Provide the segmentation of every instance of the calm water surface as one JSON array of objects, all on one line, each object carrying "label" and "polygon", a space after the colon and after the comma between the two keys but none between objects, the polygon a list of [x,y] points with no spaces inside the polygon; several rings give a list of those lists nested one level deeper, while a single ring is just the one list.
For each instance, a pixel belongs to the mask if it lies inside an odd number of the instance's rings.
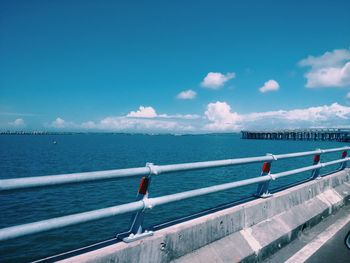
[{"label": "calm water surface", "polygon": [[[312,150],[316,148],[332,148],[344,146],[344,143],[334,142],[241,140],[238,134],[177,136],[167,135],[88,134],[79,134],[75,135],[41,136],[22,136],[18,135],[0,136],[0,179],[11,178],[123,168],[144,166],[148,162],[163,164],[213,160],[264,155],[268,153],[283,153]],[[0,228],[111,206],[134,201],[140,178],[131,179],[92,183],[13,193],[0,194]],[[130,219],[130,214],[75,226],[0,243],[0,262],[27,262],[84,246],[114,237],[116,233],[127,230]],[[149,196],[153,197],[254,177],[260,174],[261,164],[248,165],[160,175],[153,178]],[[257,186],[250,186],[191,199],[160,207],[147,212],[145,225],[151,226],[240,199],[244,196],[251,195]],[[276,172],[312,164],[312,156],[290,160],[283,160],[273,164],[272,171]],[[308,178],[309,172],[272,182],[271,187],[277,187]],[[326,155],[323,160],[339,158],[339,153]],[[53,144],[54,139],[58,144]]]}]

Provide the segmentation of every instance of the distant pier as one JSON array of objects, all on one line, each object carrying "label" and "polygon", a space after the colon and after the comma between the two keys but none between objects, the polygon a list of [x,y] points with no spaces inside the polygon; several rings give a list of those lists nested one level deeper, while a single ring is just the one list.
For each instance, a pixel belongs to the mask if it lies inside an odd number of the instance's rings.
[{"label": "distant pier", "polygon": [[307,129],[285,130],[261,131],[249,131],[245,130],[241,131],[242,139],[252,139],[275,140],[314,140],[331,141],[350,142],[350,129],[341,129],[333,128],[331,129]]}]

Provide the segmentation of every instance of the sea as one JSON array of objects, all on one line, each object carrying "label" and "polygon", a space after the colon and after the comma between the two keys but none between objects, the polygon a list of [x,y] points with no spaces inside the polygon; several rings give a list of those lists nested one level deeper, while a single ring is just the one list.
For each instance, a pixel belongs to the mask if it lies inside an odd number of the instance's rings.
[{"label": "sea", "polygon": [[[183,135],[112,134],[86,134],[46,135],[0,135],[0,179],[50,175],[138,167],[143,167],[149,162],[159,165],[259,156],[269,153],[275,154],[341,147],[347,143],[324,141],[242,140],[239,133],[225,134]],[[8,227],[126,203],[134,201],[139,185],[140,177],[100,182],[93,182],[40,189],[0,193],[0,228]],[[30,262],[114,238],[118,233],[128,230],[132,214],[126,214],[98,221],[76,225],[56,230],[10,240],[0,243],[0,262]],[[162,174],[153,177],[149,192],[150,198],[260,176],[262,163],[253,164],[174,173]],[[247,198],[251,198],[256,190],[256,184],[156,207],[146,212],[144,225],[148,230],[190,216],[225,205],[233,205]],[[279,172],[310,165],[314,162],[312,156],[272,162],[271,173]],[[277,191],[288,185],[304,181],[310,177],[311,172],[306,172],[270,182],[271,192]],[[333,153],[322,156],[321,160],[325,161],[339,158],[341,153]],[[340,166],[324,167],[321,173],[326,174]]]}]

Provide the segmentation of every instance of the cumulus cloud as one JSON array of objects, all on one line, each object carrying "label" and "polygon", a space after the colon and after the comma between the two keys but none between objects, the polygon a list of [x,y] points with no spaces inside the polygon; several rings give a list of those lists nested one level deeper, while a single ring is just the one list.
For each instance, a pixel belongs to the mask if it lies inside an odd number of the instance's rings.
[{"label": "cumulus cloud", "polygon": [[127,117],[142,118],[152,118],[157,117],[157,113],[156,112],[152,107],[148,106],[144,107],[145,106],[141,106],[140,105],[139,110],[135,111],[131,111],[128,115],[127,113]]},{"label": "cumulus cloud", "polygon": [[191,90],[188,90],[180,92],[177,96],[178,99],[188,100],[190,99],[194,99],[196,97],[197,93],[195,91]]},{"label": "cumulus cloud", "polygon": [[258,113],[252,113],[247,115],[248,119],[253,121],[270,117],[271,118],[278,118],[293,121],[325,121],[338,118],[341,119],[350,119],[350,107],[344,106],[337,103],[332,103],[334,104],[315,107],[311,107],[303,109],[295,109],[287,111],[285,110],[274,111]]},{"label": "cumulus cloud", "polygon": [[60,118],[58,118],[51,123],[50,127],[61,129],[87,130],[102,131],[127,132],[138,132],[155,133],[162,132],[160,133],[169,132],[193,132],[196,130],[191,124],[192,118],[184,119],[186,118],[176,119],[177,118],[170,119],[170,117],[164,118],[147,118],[120,116],[110,116],[104,118],[97,122],[93,121],[89,121],[81,123],[68,122]]},{"label": "cumulus cloud", "polygon": [[188,119],[186,120],[196,119],[200,118],[200,116],[195,114],[176,114],[172,115],[166,114],[157,114],[156,110],[152,107],[148,106],[149,107],[140,106],[138,111],[132,111],[125,116],[125,117],[132,118],[157,118],[162,119],[160,118],[171,119]]},{"label": "cumulus cloud", "polygon": [[271,111],[265,112],[258,112],[245,114],[241,114],[232,111],[231,107],[225,102],[208,103],[207,109],[205,113],[208,123],[204,126],[204,130],[213,131],[238,131],[242,129],[255,129],[296,128],[319,127],[346,127],[349,125],[350,117],[350,107],[345,106],[335,103],[328,105],[299,109]]},{"label": "cumulus cloud", "polygon": [[180,119],[191,120],[200,119],[201,117],[200,115],[194,114],[175,114],[171,115],[170,113],[170,115],[166,114],[161,114],[157,115],[158,118],[173,119]]},{"label": "cumulus cloud", "polygon": [[93,121],[86,121],[88,122],[83,122],[81,125],[82,128],[87,129],[94,129],[98,127],[96,123]]},{"label": "cumulus cloud", "polygon": [[65,120],[59,117],[57,117],[51,124],[52,127],[57,128],[66,128],[67,126],[67,124]]},{"label": "cumulus cloud", "polygon": [[[154,108],[149,106],[145,107],[141,105],[137,111],[132,111],[128,114],[124,116],[109,116],[97,121],[93,121],[91,120],[81,123],[68,122],[59,117],[51,123],[50,127],[59,128],[68,128],[78,130],[112,131],[121,132],[140,132],[155,133],[162,132],[160,133],[171,132],[194,132],[200,128],[195,128],[192,124],[194,120],[202,119],[202,116],[194,114],[158,114]],[[193,124],[197,125],[198,121]]]},{"label": "cumulus cloud", "polygon": [[218,72],[209,72],[206,77],[205,77],[201,83],[201,86],[205,88],[212,89],[218,89],[224,85],[225,83],[231,79],[235,78],[235,74],[234,72],[230,72],[225,74]]},{"label": "cumulus cloud", "polygon": [[154,118],[145,117],[111,116],[103,118],[98,121],[89,121],[79,124],[66,121],[59,117],[51,123],[51,127],[60,128],[70,128],[87,130],[129,132],[164,133],[192,133],[215,132],[228,132],[239,131],[243,129],[272,129],[295,128],[324,127],[349,127],[350,119],[350,107],[345,106],[338,103],[313,107],[287,110],[281,110],[262,112],[255,112],[244,114],[240,114],[232,109],[228,103],[223,101],[218,101],[208,104],[203,115],[189,114],[156,114]]},{"label": "cumulus cloud", "polygon": [[175,121],[169,120],[147,119],[148,118],[142,119],[131,118],[121,117],[108,117],[101,120],[98,126],[99,129],[106,130],[121,131],[130,132],[178,132],[183,131],[181,132],[187,131],[189,132],[194,130],[193,126]]},{"label": "cumulus cloud", "polygon": [[350,86],[350,50],[346,49],[342,49],[340,50],[334,50],[330,52],[327,52],[322,55],[317,57],[309,56],[299,62],[299,65],[303,67],[310,67],[309,71],[304,75],[307,80],[306,87],[310,88],[333,87],[341,87]]},{"label": "cumulus cloud", "polygon": [[204,129],[212,131],[224,131],[228,130],[237,129],[240,127],[238,124],[242,119],[240,115],[238,113],[234,112],[231,111],[231,109],[230,105],[225,102],[222,102],[218,101],[214,103],[210,103],[207,105],[207,109],[204,113],[209,122],[209,123],[205,125]]},{"label": "cumulus cloud", "polygon": [[9,122],[9,126],[10,125],[14,127],[24,127],[26,125],[23,119],[22,118],[18,118],[16,119],[12,122]]},{"label": "cumulus cloud", "polygon": [[268,80],[268,81],[264,83],[264,85],[260,88],[259,89],[260,92],[263,93],[271,91],[275,91],[279,90],[279,86],[280,87],[278,82],[274,80]]},{"label": "cumulus cloud", "polygon": [[244,126],[247,128],[265,128],[269,129],[277,127],[278,128],[296,128],[319,127],[330,127],[347,126],[350,119],[350,107],[344,106],[337,103],[332,103],[334,104],[300,109],[286,110],[252,113],[241,116],[245,121]]}]

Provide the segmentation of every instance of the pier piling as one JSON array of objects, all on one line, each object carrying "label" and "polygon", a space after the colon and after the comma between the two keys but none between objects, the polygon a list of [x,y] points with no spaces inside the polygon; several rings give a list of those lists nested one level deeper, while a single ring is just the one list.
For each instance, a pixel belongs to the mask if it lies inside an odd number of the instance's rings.
[{"label": "pier piling", "polygon": [[328,128],[330,129],[307,129],[285,130],[258,131],[253,131],[243,130],[241,131],[242,139],[250,139],[273,140],[316,140],[331,141],[350,142],[350,129]]}]

